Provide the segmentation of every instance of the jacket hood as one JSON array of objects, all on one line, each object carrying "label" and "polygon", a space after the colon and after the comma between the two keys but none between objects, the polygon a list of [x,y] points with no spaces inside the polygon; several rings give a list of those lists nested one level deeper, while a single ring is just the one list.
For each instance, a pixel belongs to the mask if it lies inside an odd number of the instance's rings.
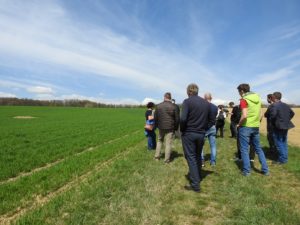
[{"label": "jacket hood", "polygon": [[249,92],[245,94],[244,93],[243,98],[254,103],[255,104],[261,103],[260,102],[260,96],[257,94],[253,92]]}]

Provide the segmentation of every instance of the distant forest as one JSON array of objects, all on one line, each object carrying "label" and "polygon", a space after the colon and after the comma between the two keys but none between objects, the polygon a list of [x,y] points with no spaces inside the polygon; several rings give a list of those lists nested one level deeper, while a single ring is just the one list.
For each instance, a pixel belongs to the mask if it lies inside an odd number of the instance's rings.
[{"label": "distant forest", "polygon": [[[139,105],[119,104],[110,104],[98,103],[87,100],[69,99],[71,100],[35,100],[31,99],[7,98],[0,98],[0,106],[48,106],[69,107],[79,107],[100,108],[143,108],[146,106],[144,105]],[[293,108],[299,108],[300,106],[300,105],[290,104],[289,105]],[[262,105],[265,109],[269,105]],[[178,105],[181,106],[181,104]],[[227,107],[226,105],[225,108]]]},{"label": "distant forest", "polygon": [[35,100],[31,99],[7,98],[0,98],[0,106],[46,106],[67,107],[79,107],[100,108],[131,108],[144,107],[146,106],[138,105],[132,105],[120,104],[118,105],[114,104],[110,104],[98,103],[87,100],[69,99],[71,100]]}]

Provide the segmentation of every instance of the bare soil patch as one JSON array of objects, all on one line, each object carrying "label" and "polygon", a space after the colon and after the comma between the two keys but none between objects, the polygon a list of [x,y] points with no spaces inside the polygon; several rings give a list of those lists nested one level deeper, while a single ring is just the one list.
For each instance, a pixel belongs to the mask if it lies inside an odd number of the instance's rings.
[{"label": "bare soil patch", "polygon": [[12,118],[19,119],[33,119],[37,117],[29,116],[16,116]]}]

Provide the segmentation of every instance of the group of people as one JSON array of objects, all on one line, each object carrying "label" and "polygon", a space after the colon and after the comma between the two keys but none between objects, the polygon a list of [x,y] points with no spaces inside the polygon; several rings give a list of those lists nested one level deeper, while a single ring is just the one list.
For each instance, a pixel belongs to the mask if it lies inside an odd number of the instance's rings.
[{"label": "group of people", "polygon": [[[146,119],[145,131],[148,139],[148,150],[155,150],[155,159],[160,161],[162,146],[165,142],[165,152],[164,163],[170,163],[172,146],[175,134],[179,127],[185,157],[188,165],[189,170],[186,176],[190,184],[183,187],[187,190],[196,192],[200,192],[201,168],[204,161],[203,149],[205,138],[207,138],[209,142],[211,152],[210,165],[215,167],[216,163],[216,138],[217,130],[221,128],[220,137],[223,137],[223,125],[217,122],[220,118],[225,120],[226,114],[221,106],[218,107],[211,102],[212,98],[211,93],[206,93],[203,98],[198,95],[199,87],[193,83],[187,86],[187,93],[188,97],[183,101],[181,114],[179,108],[172,99],[171,93],[167,92],[164,96],[164,101],[156,106],[151,102],[148,103],[145,115]],[[259,128],[261,120],[261,107],[262,103],[258,94],[251,92],[249,84],[240,84],[237,89],[241,97],[239,105],[235,106],[233,102],[228,105],[232,108],[230,122],[231,137],[237,138],[237,142],[238,156],[243,163],[242,170],[242,175],[249,176],[251,168],[250,161],[254,151],[258,156],[262,174],[268,176],[269,170],[264,152],[260,145],[260,141]],[[277,164],[287,163],[287,135],[288,129],[293,127],[291,120],[294,115],[293,110],[286,104],[281,101],[281,92],[275,92],[268,97],[270,105],[265,113],[268,123],[268,138],[270,145],[270,150],[278,152],[278,157]],[[158,128],[158,141],[156,144],[156,138],[155,129]],[[252,153],[249,155],[249,146]]]}]

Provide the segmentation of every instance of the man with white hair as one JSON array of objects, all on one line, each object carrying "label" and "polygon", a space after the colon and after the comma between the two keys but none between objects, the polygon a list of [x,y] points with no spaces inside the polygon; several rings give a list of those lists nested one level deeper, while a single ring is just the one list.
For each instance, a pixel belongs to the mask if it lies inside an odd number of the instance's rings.
[{"label": "man with white hair", "polygon": [[[211,166],[215,166],[216,164],[216,156],[217,152],[216,143],[216,127],[215,125],[216,121],[216,117],[218,113],[218,107],[212,103],[211,104],[212,97],[211,93],[207,93],[204,95],[204,99],[208,101],[210,106],[210,110],[212,114],[211,120],[208,123],[208,128],[205,134],[205,137],[208,139],[210,147],[211,154],[210,155],[210,164]],[[204,157],[203,148],[202,146],[201,154],[202,166],[204,166]]]}]

